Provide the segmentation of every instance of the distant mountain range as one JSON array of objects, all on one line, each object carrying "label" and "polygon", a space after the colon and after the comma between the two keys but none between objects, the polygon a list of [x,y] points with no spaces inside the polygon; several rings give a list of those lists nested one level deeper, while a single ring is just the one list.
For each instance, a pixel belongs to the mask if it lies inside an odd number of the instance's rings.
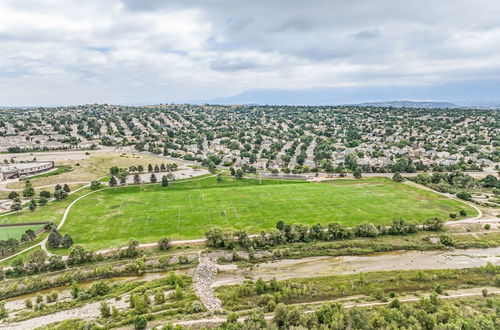
[{"label": "distant mountain range", "polygon": [[364,102],[356,105],[364,106],[385,107],[408,108],[458,108],[462,107],[453,103],[445,102],[420,101],[381,101],[379,102]]},{"label": "distant mountain range", "polygon": [[187,102],[191,103],[227,104],[290,105],[337,105],[356,104],[379,106],[445,108],[467,107],[498,108],[500,104],[500,80],[489,80],[487,81],[472,81],[452,82],[433,85],[419,86],[378,86],[332,87],[321,87],[302,89],[250,89],[233,96],[217,98],[200,102]]}]

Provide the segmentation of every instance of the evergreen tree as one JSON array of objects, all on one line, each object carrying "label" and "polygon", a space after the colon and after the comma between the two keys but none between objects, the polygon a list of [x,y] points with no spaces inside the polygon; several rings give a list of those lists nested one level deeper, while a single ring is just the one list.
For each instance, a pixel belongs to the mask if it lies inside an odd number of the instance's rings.
[{"label": "evergreen tree", "polygon": [[113,176],[112,176],[109,181],[109,183],[108,183],[110,187],[116,187],[117,183],[117,181],[115,177]]},{"label": "evergreen tree", "polygon": [[163,175],[162,177],[162,181],[161,183],[163,187],[167,187],[169,184],[169,183],[168,179],[166,175]]},{"label": "evergreen tree", "polygon": [[54,231],[53,231],[49,234],[47,242],[49,247],[52,249],[58,248],[61,244],[62,240],[61,236],[58,232]]}]

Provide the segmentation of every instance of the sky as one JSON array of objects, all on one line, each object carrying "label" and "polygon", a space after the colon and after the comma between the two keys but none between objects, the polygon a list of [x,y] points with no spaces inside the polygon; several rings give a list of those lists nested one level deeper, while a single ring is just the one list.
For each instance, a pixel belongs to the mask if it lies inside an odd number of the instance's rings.
[{"label": "sky", "polygon": [[[319,88],[326,91],[350,89],[359,99],[366,89],[418,91],[433,90],[434,86],[466,86],[470,94],[463,94],[463,88],[451,94],[428,93],[400,94],[406,98],[460,101],[500,100],[500,14],[500,2],[496,0],[376,0],[329,1],[317,0],[255,0],[249,1],[225,0],[0,0],[0,105],[59,105],[92,103],[145,104],[209,100],[236,95],[251,90],[282,90],[301,91]],[[376,93],[369,97],[374,100],[393,94]],[[484,87],[495,86],[490,93],[484,93]]]}]

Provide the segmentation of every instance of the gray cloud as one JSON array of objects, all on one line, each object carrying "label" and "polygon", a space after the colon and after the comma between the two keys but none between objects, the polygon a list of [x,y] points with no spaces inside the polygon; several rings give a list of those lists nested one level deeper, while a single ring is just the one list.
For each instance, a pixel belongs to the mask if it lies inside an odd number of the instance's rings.
[{"label": "gray cloud", "polygon": [[30,0],[3,0],[0,4],[0,99],[6,104],[34,103],[129,102],[151,102],[169,100],[201,99],[233,94],[251,88],[309,88],[317,86],[346,86],[434,84],[462,79],[475,80],[498,78],[500,62],[494,55],[500,53],[500,7],[496,0],[393,1],[287,0],[257,0],[249,2],[224,0],[120,0],[98,1],[55,0],[50,2]]}]

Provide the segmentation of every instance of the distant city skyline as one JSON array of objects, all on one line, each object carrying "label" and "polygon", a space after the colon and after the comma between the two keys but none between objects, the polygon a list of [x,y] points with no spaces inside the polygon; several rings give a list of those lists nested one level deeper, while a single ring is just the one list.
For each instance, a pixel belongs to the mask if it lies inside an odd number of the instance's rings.
[{"label": "distant city skyline", "polygon": [[0,106],[30,106],[69,105],[91,103],[136,104],[199,102],[282,104],[343,104],[374,101],[399,100],[445,101],[464,105],[471,104],[488,105],[500,103],[500,3],[494,0],[420,1],[298,1],[288,0],[239,2],[226,0],[152,1],[129,0],[89,1],[57,0],[51,1],[3,0],[0,4]]}]

